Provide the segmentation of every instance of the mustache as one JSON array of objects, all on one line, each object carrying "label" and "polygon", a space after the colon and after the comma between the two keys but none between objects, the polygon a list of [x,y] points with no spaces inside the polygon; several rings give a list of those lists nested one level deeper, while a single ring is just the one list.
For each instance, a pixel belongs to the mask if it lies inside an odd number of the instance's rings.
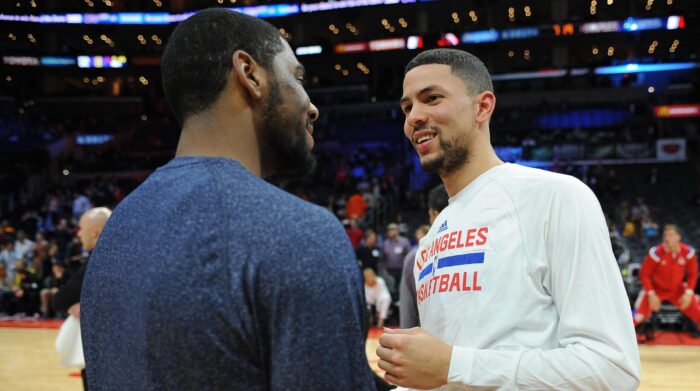
[{"label": "mustache", "polygon": [[439,127],[432,125],[429,126],[426,124],[424,125],[417,126],[413,128],[412,137],[413,139],[413,136],[416,132],[429,129],[434,131],[438,133],[442,131],[441,130]]}]

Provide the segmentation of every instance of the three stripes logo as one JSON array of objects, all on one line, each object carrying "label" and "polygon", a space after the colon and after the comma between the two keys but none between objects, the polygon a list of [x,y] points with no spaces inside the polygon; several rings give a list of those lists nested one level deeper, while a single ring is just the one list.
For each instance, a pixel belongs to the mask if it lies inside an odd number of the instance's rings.
[{"label": "three stripes logo", "polygon": [[441,225],[438,230],[438,233],[440,233],[447,230],[448,228],[448,226],[447,221],[444,221]]}]

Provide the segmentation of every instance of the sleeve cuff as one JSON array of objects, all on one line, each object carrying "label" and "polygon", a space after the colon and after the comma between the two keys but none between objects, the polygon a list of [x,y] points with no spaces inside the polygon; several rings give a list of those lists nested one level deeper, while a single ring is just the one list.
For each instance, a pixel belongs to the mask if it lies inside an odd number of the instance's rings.
[{"label": "sleeve cuff", "polygon": [[475,352],[474,348],[463,347],[457,346],[453,346],[447,382],[449,383],[470,384],[471,379]]}]

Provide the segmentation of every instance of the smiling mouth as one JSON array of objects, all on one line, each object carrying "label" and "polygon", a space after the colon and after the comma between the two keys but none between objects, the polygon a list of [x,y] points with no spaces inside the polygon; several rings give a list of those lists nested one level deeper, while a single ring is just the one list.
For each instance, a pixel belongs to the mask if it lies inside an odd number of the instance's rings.
[{"label": "smiling mouth", "polygon": [[434,138],[436,135],[432,134],[434,135],[424,135],[420,137],[416,140],[416,144],[419,145],[424,143]]}]

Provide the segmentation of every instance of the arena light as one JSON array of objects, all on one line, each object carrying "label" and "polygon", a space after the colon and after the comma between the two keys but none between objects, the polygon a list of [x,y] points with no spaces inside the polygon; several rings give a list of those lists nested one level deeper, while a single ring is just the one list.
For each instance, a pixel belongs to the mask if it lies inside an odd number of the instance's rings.
[{"label": "arena light", "polygon": [[409,36],[407,39],[406,44],[406,48],[410,50],[413,50],[418,49],[423,47],[423,38],[420,36]]},{"label": "arena light", "polygon": [[602,75],[622,74],[629,73],[660,72],[658,71],[676,71],[693,69],[699,67],[699,63],[689,62],[685,62],[681,63],[671,63],[649,64],[638,64],[634,63],[630,64],[622,65],[599,67],[595,69],[595,74]]},{"label": "arena light", "polygon": [[334,48],[334,52],[338,54],[349,53],[355,53],[368,51],[368,42],[357,42],[355,43],[337,44]]},{"label": "arena light", "polygon": [[632,18],[630,17],[623,23],[622,28],[625,31],[641,31],[646,30],[661,29],[665,28],[667,22],[662,18]]},{"label": "arena light", "polygon": [[13,66],[39,66],[40,64],[39,58],[31,56],[3,56],[3,64]]},{"label": "arena light", "polygon": [[126,56],[122,55],[114,55],[110,56],[77,56],[77,63],[79,68],[122,68],[126,65],[127,61]]},{"label": "arena light", "polygon": [[657,117],[664,118],[681,118],[700,117],[700,104],[677,104],[675,105],[669,105],[655,106],[654,111]]},{"label": "arena light", "polygon": [[533,38],[539,36],[539,29],[534,27],[528,27],[524,28],[515,28],[502,30],[500,36],[502,40],[511,40]]},{"label": "arena light", "polygon": [[454,46],[455,46],[459,45],[460,41],[458,37],[455,34],[451,33],[445,33],[439,40],[438,38],[437,44],[439,47]]},{"label": "arena light", "polygon": [[593,22],[585,23],[579,26],[579,32],[585,34],[602,33],[617,32],[621,30],[621,23],[618,21],[606,21],[604,22]]},{"label": "arena light", "polygon": [[685,20],[683,16],[671,16],[667,18],[666,29],[669,30],[684,29],[685,27]]},{"label": "arena light", "polygon": [[499,34],[498,30],[491,29],[489,30],[484,30],[467,32],[463,33],[461,39],[463,43],[476,43],[495,42],[499,40]]},{"label": "arena light", "polygon": [[[493,75],[491,80],[497,81],[520,80],[532,79],[555,78],[563,77],[567,74],[567,70],[561,69],[548,69],[532,72],[522,72],[502,74]],[[584,68],[576,68],[570,70],[570,75],[575,76],[579,76],[587,74],[588,70]]]},{"label": "arena light", "polygon": [[308,13],[325,11],[349,8],[384,5],[417,3],[417,0],[341,0],[339,1],[329,1],[309,4],[305,3],[301,3],[301,13]]},{"label": "arena light", "polygon": [[[78,145],[101,145],[113,140],[114,136],[106,134],[85,134],[81,135],[77,135],[75,140]],[[68,175],[66,172],[64,175]]]},{"label": "arena light", "polygon": [[40,62],[42,66],[52,67],[57,66],[71,66],[76,64],[76,60],[74,57],[56,56],[40,56]]},{"label": "arena light", "polygon": [[373,52],[384,51],[397,50],[406,49],[406,40],[403,38],[390,38],[388,39],[381,39],[369,41],[369,50]]},{"label": "arena light", "polygon": [[305,46],[296,48],[295,51],[296,55],[302,56],[303,55],[309,55],[318,54],[322,53],[322,47],[319,45],[315,45],[311,46]]}]

